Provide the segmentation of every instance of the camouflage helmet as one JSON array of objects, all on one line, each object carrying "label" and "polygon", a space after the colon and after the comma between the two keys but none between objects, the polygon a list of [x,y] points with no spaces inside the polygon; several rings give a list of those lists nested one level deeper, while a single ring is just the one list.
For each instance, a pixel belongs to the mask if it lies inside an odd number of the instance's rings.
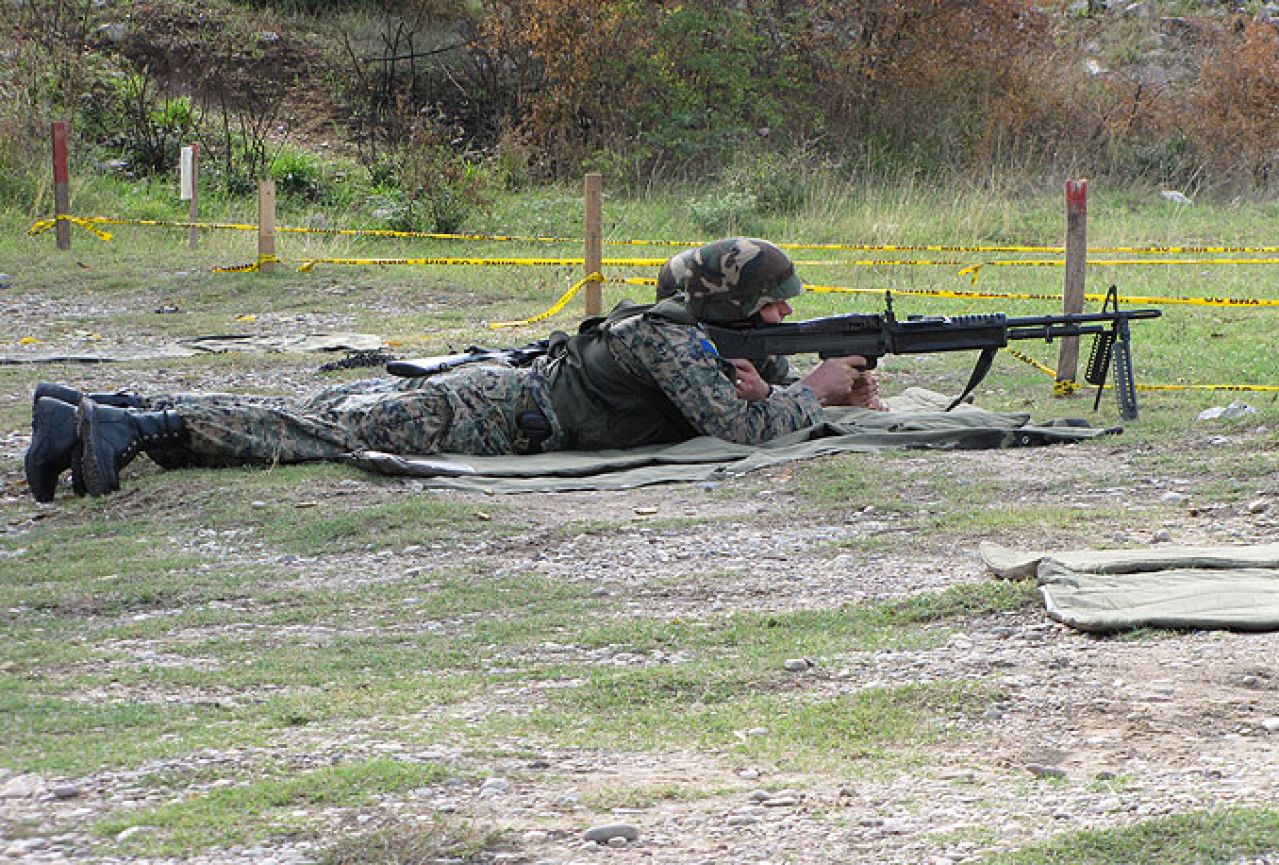
[{"label": "camouflage helmet", "polygon": [[696,251],[690,248],[670,258],[661,266],[657,279],[656,300],[660,301],[669,298],[686,290],[692,266],[692,258]]},{"label": "camouflage helmet", "polygon": [[[688,272],[684,284],[687,309],[700,320],[719,323],[745,322],[767,304],[795,297],[803,291],[803,286],[788,256],[774,245],[764,240],[738,237],[713,242],[691,251],[687,260]],[[676,278],[678,265],[673,259],[666,264],[671,265],[671,276]]]}]

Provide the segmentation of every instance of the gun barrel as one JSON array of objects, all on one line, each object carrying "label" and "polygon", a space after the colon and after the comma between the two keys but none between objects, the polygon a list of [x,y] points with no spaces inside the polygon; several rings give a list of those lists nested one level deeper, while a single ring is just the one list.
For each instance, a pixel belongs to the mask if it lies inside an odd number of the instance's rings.
[{"label": "gun barrel", "polygon": [[1007,318],[1006,323],[1010,328],[1028,326],[1086,324],[1095,323],[1112,323],[1121,319],[1153,319],[1161,317],[1162,310],[1150,308],[1091,313],[1074,313],[1055,315]]}]

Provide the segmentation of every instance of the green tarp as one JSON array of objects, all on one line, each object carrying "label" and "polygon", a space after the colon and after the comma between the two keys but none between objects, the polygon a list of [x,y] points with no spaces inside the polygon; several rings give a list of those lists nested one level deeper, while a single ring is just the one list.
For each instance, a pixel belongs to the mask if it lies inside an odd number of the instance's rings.
[{"label": "green tarp", "polygon": [[497,493],[624,489],[665,482],[713,481],[791,461],[844,452],[873,452],[888,449],[979,449],[1030,446],[1077,441],[1115,432],[1080,424],[1034,425],[1026,414],[995,413],[963,404],[950,413],[941,410],[949,402],[943,395],[914,387],[889,402],[892,411],[886,413],[854,408],[827,409],[825,422],[758,446],[739,445],[706,436],[673,445],[609,451],[552,453],[532,456],[481,457],[453,454],[409,457],[373,452],[354,454],[351,461],[374,472],[420,477],[427,486],[488,491]]},{"label": "green tarp", "polygon": [[1036,578],[1050,618],[1084,631],[1104,632],[1143,627],[1255,630],[1279,630],[1279,544],[1208,547],[1164,547],[1129,550],[1093,550],[1058,552],[1022,552],[990,544],[982,544],[981,556],[996,575],[1011,579]]}]

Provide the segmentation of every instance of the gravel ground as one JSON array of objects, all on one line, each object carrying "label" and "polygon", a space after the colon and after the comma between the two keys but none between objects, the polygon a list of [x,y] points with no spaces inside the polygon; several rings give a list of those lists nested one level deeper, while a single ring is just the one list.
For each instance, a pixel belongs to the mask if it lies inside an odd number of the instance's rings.
[{"label": "gravel ground", "polygon": [[[888,651],[809,659],[793,672],[798,687],[828,697],[886,684],[976,679],[994,683],[1005,696],[955,724],[945,745],[921,750],[922,759],[889,770],[789,772],[778,764],[742,765],[739,755],[710,751],[635,753],[620,749],[545,748],[529,742],[498,742],[483,754],[469,750],[460,737],[427,752],[401,742],[395,724],[357,724],[341,730],[299,730],[263,749],[204,752],[127,772],[100,772],[80,778],[40,777],[0,768],[0,858],[37,863],[138,861],[101,857],[91,851],[92,822],[110,811],[154,805],[198,790],[164,791],[140,785],[140,778],[164,768],[245,767],[268,760],[288,760],[300,770],[384,754],[409,761],[442,761],[478,780],[438,784],[357,809],[313,809],[308,820],[330,827],[327,838],[447,816],[503,829],[510,842],[491,860],[512,863],[963,863],[1063,833],[1131,824],[1169,814],[1239,804],[1272,807],[1279,800],[1279,633],[1186,632],[1138,639],[1094,638],[1049,621],[1041,609],[976,618],[958,624],[944,646],[916,651]],[[957,546],[896,527],[892,516],[858,500],[815,510],[800,501],[793,472],[782,468],[709,489],[694,484],[622,492],[521,496],[516,500],[526,527],[513,538],[470,537],[375,555],[360,554],[297,562],[298,580],[430,580],[462,557],[495,574],[515,573],[583,584],[613,602],[616,616],[707,617],[738,611],[824,609],[991,579],[975,551],[981,539],[1020,548],[1081,548],[1094,538],[1069,529],[976,538]],[[1168,493],[1196,484],[1146,473],[1118,472],[1138,456],[1121,440],[1101,446],[956,454],[917,463],[920,470],[981,473],[1020,489],[1018,501],[1105,503],[1120,497],[1131,506],[1132,522],[1106,527],[1094,536],[1112,543],[1230,544],[1272,542],[1279,536],[1276,478],[1272,471],[1248,506],[1226,505],[1187,494],[1179,507],[1168,508]],[[0,429],[2,500],[10,529],[38,520],[42,509],[23,498],[18,460],[28,441],[27,429]],[[496,690],[450,709],[460,726],[495,711],[530,711],[544,699],[545,683]],[[197,863],[304,863],[314,861],[325,842],[281,842],[268,848],[220,850],[189,860]],[[540,656],[613,665],[681,663],[679,654],[593,651],[564,635],[538,649]],[[253,390],[316,380],[305,367],[263,373],[257,382],[251,369],[234,369],[234,381],[184,368],[182,386]],[[173,389],[173,371],[88,367],[78,385]],[[614,790],[695,786],[701,793],[618,809],[594,806]],[[208,700],[210,695],[120,687],[85,699]],[[635,840],[584,841],[588,828],[623,823],[637,830]],[[165,654],[163,646],[132,646],[150,664],[199,662]],[[606,544],[593,532],[564,532],[563,526],[603,521],[615,524]],[[838,542],[877,537],[888,542],[872,555],[841,548]],[[442,494],[476,504],[491,500],[462,492]],[[345,481],[350,495],[364,495],[364,481]]]}]

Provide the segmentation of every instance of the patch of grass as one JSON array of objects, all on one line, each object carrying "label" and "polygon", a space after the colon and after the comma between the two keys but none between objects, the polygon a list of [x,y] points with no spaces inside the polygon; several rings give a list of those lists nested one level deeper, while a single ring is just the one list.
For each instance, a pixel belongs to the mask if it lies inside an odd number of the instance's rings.
[{"label": "patch of grass", "polygon": [[[920,508],[915,502],[921,498],[915,483],[930,483],[930,478],[920,478],[912,463],[915,455],[895,454],[893,459],[885,460],[878,454],[848,453],[835,460],[824,460],[820,465],[805,463],[796,467],[796,489],[804,501],[820,507],[836,506],[859,507],[872,504],[879,511],[891,514],[906,514],[915,512]],[[895,490],[896,494],[889,498],[882,495],[885,489]]]},{"label": "patch of grass", "polygon": [[314,508],[304,514],[289,506],[264,507],[254,522],[261,527],[262,539],[285,550],[309,554],[347,552],[360,549],[401,547],[465,535],[482,534],[489,537],[501,537],[514,533],[516,527],[493,518],[508,511],[500,505],[486,506],[482,512],[472,504],[426,496],[406,494],[372,505],[365,503],[348,509]]},{"label": "patch of grass", "polygon": [[449,820],[438,817],[426,823],[397,824],[338,841],[324,850],[320,858],[320,865],[416,865],[420,863],[450,862],[466,865],[491,861],[492,853],[504,846],[505,838],[501,831],[492,827],[482,827],[471,821]]},{"label": "patch of grass", "polygon": [[246,725],[238,724],[234,713],[207,705],[173,705],[97,699],[81,701],[32,693],[0,678],[0,764],[21,769],[76,775],[111,767],[135,765],[144,760],[171,758],[199,748],[225,745],[229,743],[254,744],[262,742]]},{"label": "patch of grass", "polygon": [[265,778],[247,784],[220,788],[175,802],[107,817],[94,826],[100,836],[112,837],[131,827],[145,827],[148,831],[135,835],[122,845],[133,854],[181,856],[209,848],[258,843],[272,838],[291,837],[302,833],[307,824],[305,818],[293,815],[294,810],[360,806],[374,801],[379,795],[393,794],[439,782],[448,774],[436,764],[413,764],[381,759]]},{"label": "patch of grass", "polygon": [[986,865],[1162,865],[1173,862],[1200,865],[1224,865],[1253,856],[1272,854],[1279,849],[1279,811],[1264,809],[1229,808],[1220,810],[1185,814],[1149,821],[1126,827],[1064,835],[1046,843],[985,859]]},{"label": "patch of grass", "polygon": [[662,802],[690,802],[712,797],[730,791],[720,790],[689,784],[662,784],[645,786],[610,786],[595,788],[581,799],[583,805],[597,812],[606,812],[621,808],[641,809],[651,807]]},{"label": "patch of grass", "polygon": [[[945,681],[866,689],[832,698],[816,698],[786,693],[768,693],[769,687],[724,673],[714,677],[703,672],[667,671],[600,673],[556,699],[556,706],[518,722],[503,723],[585,747],[696,748],[729,749],[754,759],[763,759],[795,769],[841,770],[867,759],[883,760],[910,759],[910,750],[959,734],[944,723],[951,718],[973,715],[998,695],[993,687],[981,683]],[[669,723],[677,715],[680,724]]]}]

